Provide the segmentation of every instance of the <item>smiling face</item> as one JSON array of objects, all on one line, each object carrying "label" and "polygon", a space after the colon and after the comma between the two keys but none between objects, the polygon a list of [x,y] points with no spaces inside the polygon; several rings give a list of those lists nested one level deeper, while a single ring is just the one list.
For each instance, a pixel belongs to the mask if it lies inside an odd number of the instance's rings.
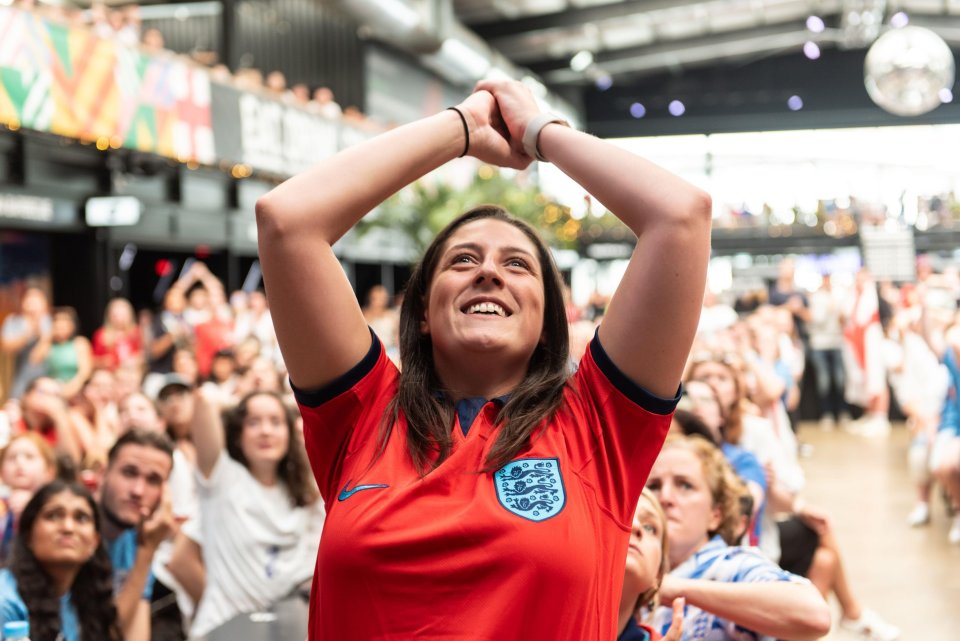
[{"label": "smiling face", "polygon": [[700,459],[693,451],[678,446],[664,448],[655,462],[646,485],[657,497],[667,517],[667,532],[670,548],[670,567],[676,567],[710,539],[710,533],[719,527],[721,520],[720,509],[716,506]]},{"label": "smiling face", "polygon": [[49,497],[38,513],[28,537],[28,545],[41,567],[72,565],[81,565],[90,559],[97,547],[100,540],[96,525],[96,516],[90,503],[86,498],[76,495],[67,489]]},{"label": "smiling face", "polygon": [[440,254],[429,288],[421,331],[431,336],[435,353],[463,356],[465,352],[496,352],[528,362],[543,332],[544,316],[544,291],[542,271],[536,246],[520,229],[508,223],[493,219],[481,219],[463,225],[450,236]]},{"label": "smiling face", "polygon": [[248,398],[246,406],[246,414],[243,420],[240,438],[240,448],[249,466],[254,467],[265,465],[277,465],[288,453],[290,441],[290,429],[287,423],[287,413],[280,400],[271,395],[259,394]]}]

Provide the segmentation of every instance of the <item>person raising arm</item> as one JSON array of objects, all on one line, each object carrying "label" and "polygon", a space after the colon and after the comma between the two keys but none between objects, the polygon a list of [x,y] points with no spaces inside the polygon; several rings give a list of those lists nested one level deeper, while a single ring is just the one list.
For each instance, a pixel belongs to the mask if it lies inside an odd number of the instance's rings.
[{"label": "person raising arm", "polygon": [[[650,163],[612,145],[549,121],[520,82],[485,83],[455,108],[403,126],[344,151],[274,189],[257,202],[260,257],[278,338],[303,419],[306,446],[327,512],[311,597],[310,637],[349,641],[374,638],[614,638],[628,537],[642,486],[669,426],[685,358],[697,324],[709,251],[710,199],[705,193]],[[608,314],[573,377],[567,372],[569,345],[561,279],[547,247],[532,228],[496,205],[480,205],[456,218],[431,243],[406,286],[400,321],[401,373],[388,361],[380,339],[369,329],[332,247],[361,217],[399,189],[461,154],[492,164],[521,170],[543,154],[612,210],[638,235],[637,247]]]}]

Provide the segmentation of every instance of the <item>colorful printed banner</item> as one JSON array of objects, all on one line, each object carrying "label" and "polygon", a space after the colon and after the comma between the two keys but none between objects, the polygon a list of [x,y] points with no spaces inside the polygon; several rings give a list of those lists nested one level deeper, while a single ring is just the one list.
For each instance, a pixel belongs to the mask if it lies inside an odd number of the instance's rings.
[{"label": "colorful printed banner", "polygon": [[158,154],[179,160],[211,164],[216,160],[211,123],[210,82],[206,70],[186,63],[172,56],[147,56],[136,49],[96,36],[87,29],[70,27],[18,9],[0,6],[0,124],[24,127],[88,141],[97,141],[98,145],[129,148]]}]

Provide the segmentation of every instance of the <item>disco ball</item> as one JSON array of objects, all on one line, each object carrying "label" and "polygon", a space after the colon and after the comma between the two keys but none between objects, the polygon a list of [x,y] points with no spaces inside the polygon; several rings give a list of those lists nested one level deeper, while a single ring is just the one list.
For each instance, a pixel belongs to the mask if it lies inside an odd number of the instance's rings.
[{"label": "disco ball", "polygon": [[941,90],[951,88],[954,82],[955,64],[953,55],[949,47],[936,33],[924,28],[910,26],[889,31],[876,40],[867,53],[865,64],[865,86],[870,97],[880,107],[893,114],[901,116],[915,116],[929,112],[941,104]]}]

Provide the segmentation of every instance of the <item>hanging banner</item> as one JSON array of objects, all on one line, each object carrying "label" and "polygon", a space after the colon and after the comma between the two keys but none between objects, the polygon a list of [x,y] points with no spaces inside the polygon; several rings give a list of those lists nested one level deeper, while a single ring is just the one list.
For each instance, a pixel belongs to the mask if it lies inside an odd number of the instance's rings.
[{"label": "hanging banner", "polygon": [[69,26],[16,8],[0,6],[0,123],[43,131],[113,147],[124,147],[176,159],[211,164],[215,161],[210,102],[210,83],[207,71],[171,55],[147,56],[138,49],[95,36],[89,29]]}]

